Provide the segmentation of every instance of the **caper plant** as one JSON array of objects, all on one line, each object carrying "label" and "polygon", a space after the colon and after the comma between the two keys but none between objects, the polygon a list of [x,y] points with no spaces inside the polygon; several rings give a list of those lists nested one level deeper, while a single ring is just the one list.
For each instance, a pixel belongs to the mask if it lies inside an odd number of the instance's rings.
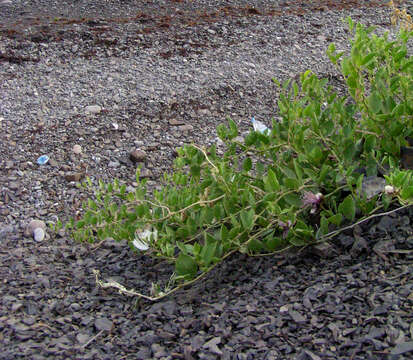
[{"label": "caper plant", "polygon": [[[156,300],[168,295],[180,288],[200,279],[233,253],[240,252],[252,255],[267,255],[328,240],[350,224],[370,216],[398,201],[404,205],[411,203],[413,195],[412,170],[400,169],[400,147],[408,145],[406,139],[412,135],[413,93],[413,59],[407,55],[408,41],[412,33],[402,28],[395,40],[389,40],[389,35],[376,36],[371,29],[348,19],[349,27],[354,36],[350,54],[337,52],[333,43],[327,50],[328,56],[341,72],[349,93],[341,97],[329,86],[327,79],[320,79],[310,71],[303,73],[297,82],[289,80],[281,84],[273,79],[282,90],[278,102],[278,120],[273,119],[271,129],[264,132],[252,130],[241,142],[237,124],[229,118],[227,125],[219,125],[216,132],[225,145],[225,153],[219,155],[215,145],[208,148],[194,144],[179,149],[173,172],[164,174],[162,189],[149,193],[146,181],[136,176],[137,188],[131,193],[116,180],[108,184],[101,182],[94,188],[90,179],[83,185],[95,192],[85,204],[83,218],[68,223],[75,239],[79,241],[111,238],[128,240],[132,248],[174,264],[174,271],[166,289],[153,284],[150,295],[141,294],[116,283],[104,283],[96,276],[100,286],[118,288],[122,292]],[[373,195],[367,196],[363,188],[365,178],[385,177],[383,188]]]}]

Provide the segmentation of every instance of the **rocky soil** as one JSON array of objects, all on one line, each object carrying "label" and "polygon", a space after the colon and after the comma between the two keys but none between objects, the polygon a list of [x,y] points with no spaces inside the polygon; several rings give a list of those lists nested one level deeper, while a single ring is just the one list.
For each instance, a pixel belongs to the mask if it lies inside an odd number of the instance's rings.
[{"label": "rocky soil", "polygon": [[[143,166],[142,176],[148,178],[151,188],[158,186],[160,174],[170,171],[176,148],[186,143],[209,144],[217,142],[215,127],[231,116],[245,133],[250,129],[251,116],[269,125],[276,114],[277,88],[270,79],[286,79],[308,69],[328,79],[342,92],[343,82],[324,54],[329,43],[334,41],[339,49],[348,49],[348,32],[342,19],[349,15],[356,21],[378,26],[378,31],[390,30],[389,11],[381,1],[138,1],[31,1],[0,1],[0,295],[0,359],[287,359],[410,359],[413,355],[413,254],[412,211],[408,209],[371,220],[335,240],[331,258],[308,252],[273,258],[246,258],[239,254],[217,269],[203,283],[154,304],[96,287],[93,269],[99,269],[104,279],[112,278],[130,288],[150,289],[151,283],[168,277],[169,267],[131,251],[126,243],[77,244],[63,232],[55,234],[47,230],[45,238],[24,235],[25,226],[34,218],[49,224],[77,215],[87,194],[76,186],[86,176],[107,181],[116,177],[133,190],[137,163]],[[41,154],[50,157],[44,166],[36,163]]]}]

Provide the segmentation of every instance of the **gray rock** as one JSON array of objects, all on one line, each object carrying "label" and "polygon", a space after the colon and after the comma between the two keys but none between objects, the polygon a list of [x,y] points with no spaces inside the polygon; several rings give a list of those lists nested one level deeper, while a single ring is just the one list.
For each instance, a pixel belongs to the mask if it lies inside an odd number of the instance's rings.
[{"label": "gray rock", "polygon": [[100,331],[102,330],[107,331],[111,331],[113,328],[113,322],[109,320],[109,319],[105,317],[101,317],[101,318],[96,319],[94,324],[96,329]]},{"label": "gray rock", "polygon": [[214,337],[208,341],[202,346],[203,348],[208,350],[213,353],[218,355],[222,355],[223,353],[219,348],[217,345],[221,343],[221,337]]}]

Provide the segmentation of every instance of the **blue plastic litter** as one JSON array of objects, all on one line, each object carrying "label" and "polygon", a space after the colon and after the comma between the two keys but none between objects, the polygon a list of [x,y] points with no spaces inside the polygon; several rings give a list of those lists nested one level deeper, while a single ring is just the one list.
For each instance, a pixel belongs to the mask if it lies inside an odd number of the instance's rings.
[{"label": "blue plastic litter", "polygon": [[39,165],[43,165],[46,164],[49,160],[49,156],[45,155],[40,156],[37,160],[37,162]]}]

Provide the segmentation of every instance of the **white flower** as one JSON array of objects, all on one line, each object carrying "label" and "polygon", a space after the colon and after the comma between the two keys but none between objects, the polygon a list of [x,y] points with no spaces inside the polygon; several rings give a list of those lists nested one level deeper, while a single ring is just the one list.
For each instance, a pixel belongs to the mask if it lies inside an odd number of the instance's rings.
[{"label": "white flower", "polygon": [[389,194],[393,194],[395,192],[395,188],[394,187],[390,185],[386,185],[384,189],[384,192],[389,195]]},{"label": "white flower", "polygon": [[142,251],[145,251],[149,249],[149,244],[151,240],[151,239],[153,235],[153,240],[156,241],[157,239],[158,233],[156,228],[152,231],[148,229],[144,230],[139,232],[134,233],[136,234],[135,240],[134,238],[133,244],[136,248]]},{"label": "white flower", "polygon": [[256,118],[252,117],[251,121],[253,125],[254,131],[263,133],[270,132],[270,129],[263,123],[259,121],[258,121],[254,119]]}]

